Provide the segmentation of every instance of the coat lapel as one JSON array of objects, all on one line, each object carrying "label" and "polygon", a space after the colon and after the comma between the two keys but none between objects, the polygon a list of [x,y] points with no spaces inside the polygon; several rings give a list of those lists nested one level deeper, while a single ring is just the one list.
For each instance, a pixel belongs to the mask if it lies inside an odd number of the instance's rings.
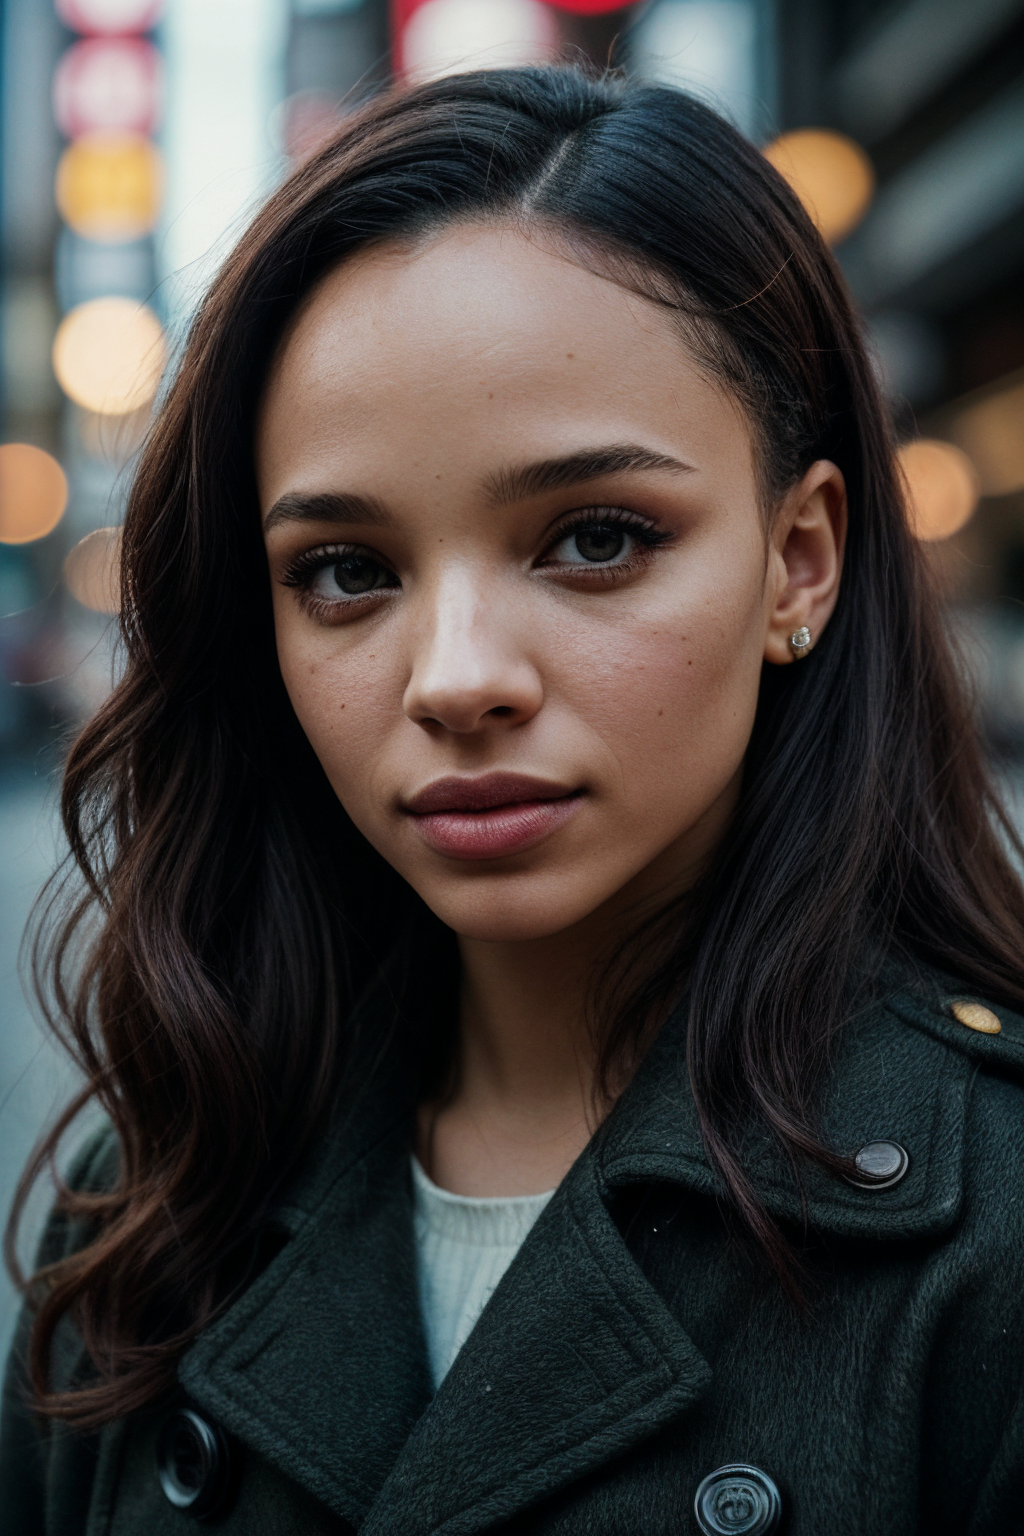
[{"label": "coat lapel", "polygon": [[435,1532],[463,1536],[492,1527],[623,1453],[698,1402],[711,1380],[710,1368],[633,1260],[604,1205],[594,1162],[585,1158],[563,1184],[524,1244],[399,1457],[362,1530],[362,1536]]},{"label": "coat lapel", "polygon": [[416,1285],[408,1175],[408,1119],[404,1116],[382,1138],[303,1195],[308,1211],[294,1205],[286,1212],[295,1230],[291,1241],[238,1302],[203,1334],[181,1364],[180,1379],[192,1398],[226,1428],[353,1525],[359,1526],[430,1398],[431,1388]]}]

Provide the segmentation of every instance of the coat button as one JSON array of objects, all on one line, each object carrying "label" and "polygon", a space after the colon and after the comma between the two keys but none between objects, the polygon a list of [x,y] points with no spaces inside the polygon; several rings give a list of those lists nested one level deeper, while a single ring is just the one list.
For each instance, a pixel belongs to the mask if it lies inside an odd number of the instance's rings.
[{"label": "coat button", "polygon": [[997,1034],[1001,1032],[1001,1022],[992,1010],[976,1002],[962,1000],[954,1002],[950,1005],[950,1011],[959,1022],[972,1030],[987,1034]]},{"label": "coat button", "polygon": [[703,1536],[769,1536],[777,1530],[781,1518],[782,1502],[778,1487],[766,1473],[751,1465],[731,1464],[718,1469],[703,1479],[697,1490],[694,1507],[698,1527]]},{"label": "coat button", "polygon": [[216,1512],[223,1501],[228,1488],[230,1469],[230,1454],[226,1437],[218,1426],[191,1408],[182,1408],[171,1414],[162,1427],[157,1446],[157,1467],[160,1484],[166,1498],[176,1508],[197,1519],[202,1519]]},{"label": "coat button", "polygon": [[874,1190],[887,1189],[898,1183],[908,1171],[910,1163],[909,1155],[903,1147],[893,1141],[881,1140],[866,1144],[855,1154],[854,1163],[861,1177],[850,1177],[848,1182],[858,1188]]}]

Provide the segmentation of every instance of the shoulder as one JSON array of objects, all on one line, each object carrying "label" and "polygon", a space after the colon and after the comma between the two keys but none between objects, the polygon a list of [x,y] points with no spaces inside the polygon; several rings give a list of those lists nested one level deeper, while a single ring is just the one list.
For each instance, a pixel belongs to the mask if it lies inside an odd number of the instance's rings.
[{"label": "shoulder", "polygon": [[931,967],[919,966],[880,990],[871,1005],[850,1021],[849,1037],[837,1068],[835,1091],[840,1099],[862,1105],[874,1104],[880,1139],[886,1136],[884,1117],[893,1127],[888,1139],[905,1144],[927,1188],[934,1194],[941,1190],[948,1221],[957,1223],[965,1238],[970,1231],[987,1246],[999,1242],[1024,1245],[1024,1016],[1000,1002]]},{"label": "shoulder", "polygon": [[[1024,1178],[1024,1016],[1005,1004],[936,971],[926,971],[885,999],[887,1011],[897,1026],[905,1026],[908,1040],[923,1068],[964,1084],[963,1151],[965,1174],[976,1187],[981,1178],[1006,1191],[1015,1210],[1024,1212],[1013,1170]],[[946,1126],[943,1134],[952,1135],[952,1127]]]},{"label": "shoulder", "polygon": [[855,1164],[848,1177],[814,1166],[797,1179],[773,1148],[765,1152],[762,1173],[753,1154],[749,1168],[765,1207],[779,1219],[806,1223],[825,1234],[876,1241],[949,1240],[990,1249],[997,1240],[1024,1250],[1024,1133],[1024,1017],[924,966],[889,968],[877,986],[850,1006],[823,1089],[819,1130],[826,1146]]},{"label": "shoulder", "polygon": [[884,1004],[902,1023],[947,1047],[955,1056],[963,1058],[987,1072],[1006,1077],[1024,1087],[1024,1017],[1005,1005],[930,967],[923,966],[912,973],[905,973],[900,984],[886,991]]},{"label": "shoulder", "polygon": [[896,1073],[905,1074],[905,1087],[917,1081],[933,1084],[946,1077],[961,1083],[1002,1082],[1018,1093],[1024,1089],[1024,1016],[997,999],[960,980],[925,964],[889,965],[880,980],[849,1010],[832,1066],[837,1090],[848,1097],[865,1085],[871,1092],[900,1092]]}]

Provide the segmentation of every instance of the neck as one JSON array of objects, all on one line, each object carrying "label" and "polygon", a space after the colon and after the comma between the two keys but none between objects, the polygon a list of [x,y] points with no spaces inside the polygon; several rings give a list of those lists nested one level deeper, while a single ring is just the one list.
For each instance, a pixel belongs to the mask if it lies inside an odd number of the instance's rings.
[{"label": "neck", "polygon": [[576,945],[561,936],[514,945],[460,940],[463,982],[460,1011],[463,1080],[474,1083],[476,1093],[512,1103],[536,1102],[538,1106],[586,1093],[593,1084],[593,1061],[584,1018],[588,968]]},{"label": "neck", "polygon": [[434,1181],[458,1193],[496,1195],[538,1193],[557,1184],[593,1133],[597,1118],[593,1107],[596,1057],[586,1018],[586,993],[592,966],[576,935],[560,934],[544,939],[509,944],[460,939],[462,970],[458,1069],[453,1091],[441,1104],[426,1106],[421,1117],[420,1155]]},{"label": "neck", "polygon": [[739,788],[737,779],[695,838],[692,828],[684,850],[672,847],[608,903],[568,929],[532,940],[496,941],[459,937],[462,973],[457,1074],[451,1091],[442,1101],[422,1107],[417,1152],[429,1175],[446,1189],[465,1195],[496,1196],[538,1193],[555,1187],[586,1145],[606,1108],[597,1095],[597,1046],[588,1017],[588,992],[623,935],[691,885],[719,839]]}]

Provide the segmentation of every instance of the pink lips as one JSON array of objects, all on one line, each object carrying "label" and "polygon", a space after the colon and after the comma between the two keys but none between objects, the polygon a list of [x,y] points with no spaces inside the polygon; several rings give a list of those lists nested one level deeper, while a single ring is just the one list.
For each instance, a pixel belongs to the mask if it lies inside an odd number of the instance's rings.
[{"label": "pink lips", "polygon": [[570,818],[581,802],[580,793],[553,782],[525,775],[498,772],[475,778],[451,777],[436,781],[414,796],[405,807],[427,844],[436,851],[455,858],[478,859],[496,858],[522,852],[539,842]]}]

